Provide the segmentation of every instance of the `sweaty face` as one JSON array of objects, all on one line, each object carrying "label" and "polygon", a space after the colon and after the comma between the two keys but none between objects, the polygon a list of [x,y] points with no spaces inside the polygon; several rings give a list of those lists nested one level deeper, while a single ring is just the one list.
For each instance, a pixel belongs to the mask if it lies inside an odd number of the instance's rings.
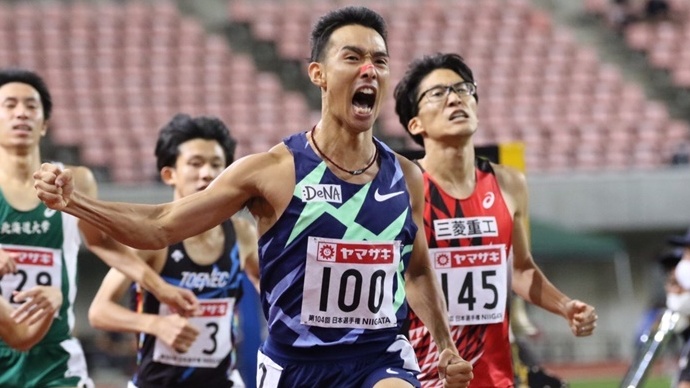
[{"label": "sweaty face", "polygon": [[334,117],[336,121],[359,132],[365,131],[371,128],[379,114],[381,101],[384,98],[389,79],[388,56],[386,45],[382,37],[373,29],[357,25],[348,25],[335,30],[331,36],[324,54],[324,61],[321,65],[325,79],[326,101],[328,113]]},{"label": "sweaty face", "polygon": [[215,140],[199,139],[193,139],[179,145],[179,155],[176,161],[174,168],[166,167],[162,173],[164,182],[175,188],[175,198],[178,199],[204,189],[224,170],[226,161],[222,148]]},{"label": "sweaty face", "polygon": [[37,144],[43,134],[45,134],[46,126],[43,109],[39,93],[31,85],[15,82],[3,85],[0,89],[0,141],[3,145],[16,146],[28,146],[33,144]]},{"label": "sweaty face", "polygon": [[[472,95],[461,95],[451,90],[446,97],[432,102],[428,92],[419,102],[417,119],[420,126],[417,130],[423,131],[422,135],[428,139],[440,139],[448,136],[453,137],[465,137],[470,136],[476,131],[478,123],[477,114],[477,102]],[[460,75],[449,69],[436,69],[427,75],[419,85],[417,99],[426,91],[438,86],[456,85],[461,82],[465,81]]]}]

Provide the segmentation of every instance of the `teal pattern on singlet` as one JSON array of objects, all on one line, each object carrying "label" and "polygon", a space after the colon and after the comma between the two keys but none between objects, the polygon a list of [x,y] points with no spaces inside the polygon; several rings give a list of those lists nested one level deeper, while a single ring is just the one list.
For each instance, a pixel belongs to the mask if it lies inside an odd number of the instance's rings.
[{"label": "teal pattern on singlet", "polygon": [[[404,290],[404,277],[417,228],[412,219],[410,199],[401,167],[394,153],[384,144],[374,139],[379,151],[379,171],[371,182],[364,184],[352,184],[337,178],[314,152],[308,143],[305,132],[284,139],[284,143],[294,156],[296,186],[290,203],[275,225],[259,239],[262,307],[268,324],[268,340],[263,347],[263,352],[272,357],[294,356],[293,351],[304,359],[314,352],[302,351],[320,347],[317,357],[322,357],[325,349],[330,354],[347,357],[354,347],[345,345],[362,345],[370,349],[384,349],[395,340],[408,311]],[[322,327],[302,324],[300,320],[305,282],[320,282],[320,279],[305,279],[307,249],[310,236],[358,242],[400,242],[400,261],[392,287],[392,302],[397,324],[391,327],[374,329]],[[331,194],[342,197],[333,200],[309,201],[319,187],[337,187],[337,191]]]}]

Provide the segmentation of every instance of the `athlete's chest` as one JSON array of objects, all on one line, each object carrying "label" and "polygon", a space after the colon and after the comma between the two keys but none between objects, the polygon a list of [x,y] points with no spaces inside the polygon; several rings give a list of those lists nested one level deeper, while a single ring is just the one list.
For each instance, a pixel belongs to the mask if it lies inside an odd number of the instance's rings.
[{"label": "athlete's chest", "polygon": [[425,176],[425,208],[424,215],[427,234],[437,240],[465,239],[470,240],[475,239],[472,245],[480,244],[484,239],[484,243],[497,242],[496,238],[508,239],[511,234],[513,220],[497,182],[493,175],[479,175],[475,189],[467,198],[459,199],[450,195],[429,176]]},{"label": "athlete's chest", "polygon": [[0,200],[0,242],[7,243],[25,244],[43,246],[56,246],[62,238],[62,234],[63,220],[60,212],[48,208],[41,204],[30,210],[26,211],[21,211],[13,208],[4,198]]}]

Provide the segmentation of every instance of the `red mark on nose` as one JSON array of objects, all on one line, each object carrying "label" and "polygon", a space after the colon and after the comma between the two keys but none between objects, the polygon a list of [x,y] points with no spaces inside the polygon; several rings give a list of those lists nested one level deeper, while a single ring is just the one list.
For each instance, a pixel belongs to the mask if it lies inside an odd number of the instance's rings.
[{"label": "red mark on nose", "polygon": [[360,75],[364,74],[364,73],[370,69],[373,69],[374,67],[371,63],[363,65],[360,69]]}]

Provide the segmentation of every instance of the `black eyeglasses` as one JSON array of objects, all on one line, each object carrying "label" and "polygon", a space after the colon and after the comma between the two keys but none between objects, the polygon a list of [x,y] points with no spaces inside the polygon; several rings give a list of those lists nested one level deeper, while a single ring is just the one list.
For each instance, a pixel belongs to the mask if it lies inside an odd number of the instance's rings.
[{"label": "black eyeglasses", "polygon": [[437,85],[423,92],[418,99],[417,104],[426,96],[430,102],[440,102],[445,100],[449,94],[451,90],[460,96],[471,96],[476,94],[477,88],[475,83],[464,81],[450,85]]}]

